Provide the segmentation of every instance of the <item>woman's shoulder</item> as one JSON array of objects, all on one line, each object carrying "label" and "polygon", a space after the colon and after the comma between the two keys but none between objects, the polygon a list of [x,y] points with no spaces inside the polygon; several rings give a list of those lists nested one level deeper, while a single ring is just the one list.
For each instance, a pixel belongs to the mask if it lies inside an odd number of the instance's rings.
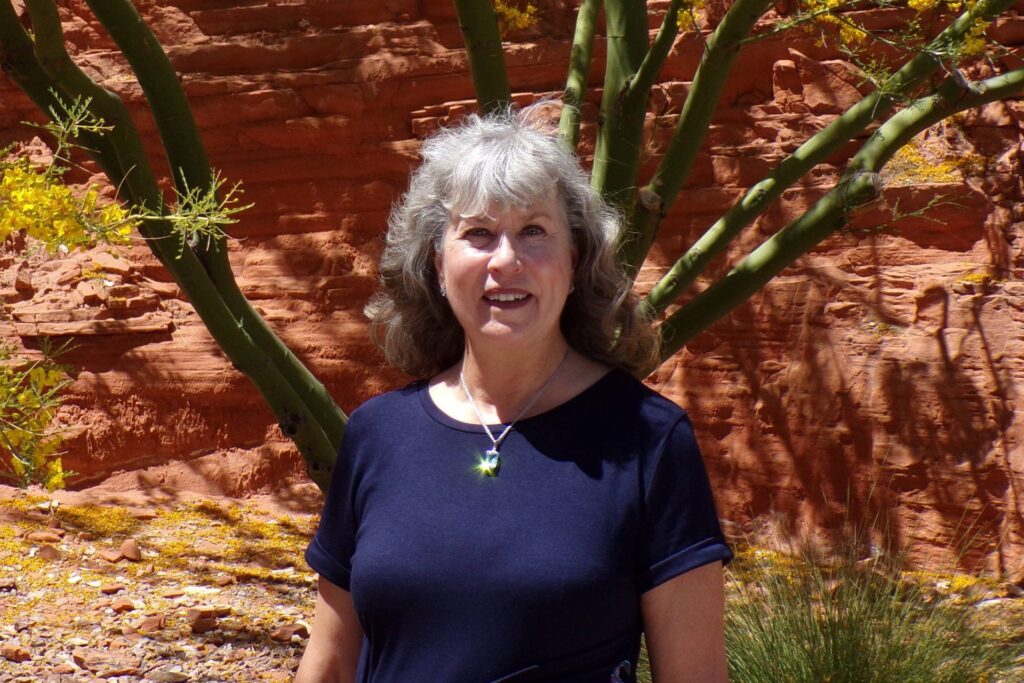
[{"label": "woman's shoulder", "polygon": [[643,420],[675,423],[686,416],[685,409],[653,388],[631,374],[621,369],[613,369],[594,386],[595,399],[624,415],[634,415]]},{"label": "woman's shoulder", "polygon": [[402,387],[381,393],[367,400],[358,406],[349,416],[349,424],[371,424],[383,421],[392,423],[417,407],[420,401],[419,393],[425,386],[425,380],[416,380]]}]

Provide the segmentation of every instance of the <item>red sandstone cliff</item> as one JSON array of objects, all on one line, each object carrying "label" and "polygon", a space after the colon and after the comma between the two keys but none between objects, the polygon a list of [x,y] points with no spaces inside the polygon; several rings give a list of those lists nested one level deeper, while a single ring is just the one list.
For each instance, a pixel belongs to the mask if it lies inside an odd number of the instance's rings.
[{"label": "red sandstone cliff", "polygon": [[[802,531],[834,527],[846,519],[883,520],[893,542],[926,562],[951,563],[963,538],[981,539],[964,560],[1012,573],[1024,570],[1024,445],[1024,308],[1021,163],[1024,104],[998,103],[932,132],[923,152],[935,161],[952,152],[976,161],[928,179],[905,173],[892,176],[886,198],[913,209],[940,191],[956,199],[924,219],[905,220],[884,234],[856,229],[831,239],[657,372],[651,382],[691,410],[724,514],[738,531]],[[182,76],[214,164],[256,204],[232,231],[231,255],[242,287],[299,356],[311,364],[345,410],[404,379],[385,368],[367,337],[360,311],[373,287],[373,271],[386,215],[416,161],[417,137],[464,111],[472,95],[457,25],[447,0],[386,0],[376,3],[161,0],[140,3]],[[268,489],[302,468],[255,391],[225,360],[166,274],[141,243],[125,252],[125,263],[105,260],[110,285],[100,292],[80,283],[87,254],[56,260],[3,256],[0,288],[7,307],[0,334],[31,349],[44,337],[75,337],[67,361],[80,369],[61,418],[70,428],[65,462],[87,484],[128,469],[121,479],[148,486],[198,481],[201,473],[232,494]],[[836,55],[789,38],[755,43],[743,53],[692,178],[652,254],[650,269],[668,263],[776,160],[836,115],[856,94],[856,81]],[[509,49],[510,83],[527,98],[561,87],[572,13],[554,2],[536,35],[524,34]],[[64,15],[78,63],[126,98],[152,149],[158,144],[139,89],[82,2],[72,1]],[[654,99],[653,139],[664,138],[701,51],[680,42]],[[735,255],[809,205],[839,174],[843,160],[838,157],[776,203]],[[36,132],[18,123],[40,117],[9,82],[0,80],[0,143],[31,140]],[[1024,19],[1015,16],[994,28],[1006,45],[1024,44]],[[649,285],[656,271],[646,270],[639,280]],[[897,10],[876,20],[901,21]]]}]

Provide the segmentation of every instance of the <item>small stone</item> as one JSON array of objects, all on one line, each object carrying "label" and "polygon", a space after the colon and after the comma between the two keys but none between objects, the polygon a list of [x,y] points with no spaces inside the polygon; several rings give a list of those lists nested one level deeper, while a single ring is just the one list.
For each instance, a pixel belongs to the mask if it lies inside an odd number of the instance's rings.
[{"label": "small stone", "polygon": [[221,605],[213,605],[214,615],[219,618],[228,616],[232,613],[232,609],[230,605],[221,604]]},{"label": "small stone", "polygon": [[63,662],[59,664],[51,669],[51,672],[59,675],[72,674],[76,673],[79,670],[75,666],[67,662]]},{"label": "small stone", "polygon": [[1024,587],[1012,582],[1006,584],[1005,587],[1004,593],[1006,597],[1015,598],[1024,598]]},{"label": "small stone", "polygon": [[147,634],[154,633],[164,628],[166,624],[166,617],[162,614],[157,614],[146,617],[135,625],[135,629],[142,634]]},{"label": "small stone", "polygon": [[43,545],[39,547],[38,556],[39,558],[50,561],[60,560],[62,556],[61,552],[56,548],[50,545]]},{"label": "small stone", "polygon": [[270,638],[275,641],[280,642],[290,642],[294,635],[304,639],[309,637],[309,633],[308,629],[304,624],[296,623],[279,626],[270,633]]},{"label": "small stone", "polygon": [[140,667],[141,661],[137,660],[134,664],[130,661],[119,662],[112,662],[111,665],[103,669],[98,672],[98,677],[107,679],[124,676],[137,676],[140,672]]},{"label": "small stone", "polygon": [[15,580],[8,578],[0,579],[0,592],[13,592],[17,590],[17,584]]},{"label": "small stone", "polygon": [[34,623],[31,619],[26,617],[22,617],[15,620],[14,625],[13,625],[16,632],[21,632],[29,629]]},{"label": "small stone", "polygon": [[13,285],[16,291],[22,294],[31,295],[34,290],[32,272],[28,263],[22,263],[16,271]]},{"label": "small stone", "polygon": [[0,656],[9,661],[21,663],[31,659],[31,655],[28,650],[15,643],[4,643],[0,651]]},{"label": "small stone", "polygon": [[99,589],[100,592],[105,595],[111,595],[122,591],[126,588],[123,584],[117,583],[113,583],[111,584],[105,584],[100,586]]},{"label": "small stone", "polygon": [[29,533],[26,537],[28,541],[36,543],[59,543],[61,540],[61,536],[53,531],[46,530],[48,531],[36,531]]},{"label": "small stone", "polygon": [[215,584],[221,587],[225,587],[232,584],[237,583],[237,579],[233,575],[227,574],[220,574],[214,578]]},{"label": "small stone", "polygon": [[975,602],[996,597],[984,583],[979,582],[968,586],[964,591],[964,597],[970,601]]},{"label": "small stone", "polygon": [[114,600],[110,606],[114,612],[120,614],[125,612],[134,610],[135,606],[133,602],[127,598],[122,597]]},{"label": "small stone", "polygon": [[219,624],[222,629],[229,631],[238,632],[246,630],[246,625],[241,620],[235,619],[223,619]]},{"label": "small stone", "polygon": [[218,557],[223,554],[223,550],[221,546],[205,540],[199,540],[192,546],[196,554],[214,557]]},{"label": "small stone", "polygon": [[193,617],[190,617],[189,622],[192,633],[197,634],[202,634],[214,630],[218,627],[218,622],[216,618],[212,617],[206,617],[197,616]]},{"label": "small stone", "polygon": [[143,520],[151,520],[157,518],[158,514],[153,510],[146,509],[148,510],[139,510],[131,512],[131,516],[136,519]]},{"label": "small stone", "polygon": [[172,588],[160,592],[159,595],[164,598],[168,599],[172,599],[184,596],[185,595],[185,591],[179,588]]},{"label": "small stone", "polygon": [[189,676],[183,672],[167,670],[158,670],[147,673],[147,678],[150,680],[162,683],[181,683],[189,680]]},{"label": "small stone", "polygon": [[997,597],[995,598],[984,599],[979,602],[975,603],[974,607],[978,609],[993,607],[1001,607],[1010,599]]},{"label": "small stone", "polygon": [[120,551],[123,557],[133,562],[141,561],[142,557],[141,551],[135,540],[128,538],[121,544]]},{"label": "small stone", "polygon": [[110,287],[110,293],[111,297],[123,299],[129,299],[139,296],[140,290],[138,286],[130,283],[121,283]]},{"label": "small stone", "polygon": [[190,620],[194,618],[215,618],[217,615],[216,607],[211,605],[198,605],[188,610],[188,617]]},{"label": "small stone", "polygon": [[114,273],[124,275],[131,273],[132,268],[131,264],[126,260],[105,251],[101,251],[93,255],[92,259],[95,266],[108,273]]},{"label": "small stone", "polygon": [[87,668],[86,663],[94,656],[94,652],[83,648],[75,648],[72,652],[72,658],[75,664],[80,668]]},{"label": "small stone", "polygon": [[122,551],[110,549],[103,549],[98,552],[97,555],[108,562],[115,563],[123,559]]},{"label": "small stone", "polygon": [[109,295],[103,284],[95,280],[82,280],[76,286],[76,292],[84,304],[89,305],[98,305],[107,300]]},{"label": "small stone", "polygon": [[[110,650],[122,650],[132,648],[135,641],[123,638],[118,639],[113,639],[105,643]],[[155,613],[147,613],[147,616],[157,614]]]},{"label": "small stone", "polygon": [[88,645],[90,641],[83,638],[78,637],[74,637],[64,641],[64,645],[75,647],[80,647]]}]

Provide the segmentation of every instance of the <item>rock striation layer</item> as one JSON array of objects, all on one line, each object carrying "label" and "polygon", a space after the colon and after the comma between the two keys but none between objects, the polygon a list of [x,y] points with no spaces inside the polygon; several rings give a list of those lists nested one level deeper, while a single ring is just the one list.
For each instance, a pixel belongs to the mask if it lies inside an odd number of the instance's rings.
[{"label": "rock striation layer", "polygon": [[[892,163],[882,201],[781,275],[770,286],[659,369],[649,381],[687,407],[696,425],[722,510],[734,533],[827,538],[845,524],[867,522],[882,530],[874,541],[905,549],[921,564],[980,567],[1012,574],[1024,572],[1024,412],[1024,307],[1021,162],[1024,104],[1013,101],[993,104],[931,130],[908,158]],[[179,70],[213,162],[227,180],[242,182],[250,208],[231,232],[230,254],[242,288],[296,353],[313,367],[345,410],[406,379],[386,367],[369,341],[361,310],[374,287],[374,271],[389,206],[403,191],[422,136],[472,109],[472,92],[454,12],[445,0],[387,0],[372,3],[148,0],[138,3]],[[107,248],[57,259],[7,252],[0,260],[0,290],[8,313],[0,322],[1,337],[31,350],[45,339],[74,339],[64,359],[78,370],[60,420],[68,426],[66,466],[80,473],[79,486],[107,480],[148,489],[186,485],[244,496],[301,476],[301,462],[281,436],[253,387],[225,360],[167,274],[140,242],[118,254]],[[810,134],[828,124],[861,94],[861,81],[848,63],[806,38],[754,42],[742,52],[695,168],[638,281],[643,289],[745,190]],[[509,36],[508,66],[518,101],[559,94],[572,31],[572,12],[553,2],[537,27]],[[82,0],[71,0],[61,9],[73,56],[83,68],[126,100],[151,150],[158,150],[156,133],[137,83]],[[676,43],[648,119],[653,157],[665,142],[702,50],[686,39]],[[732,250],[732,260],[813,203],[840,174],[850,150],[819,166],[805,183],[788,191]],[[0,80],[0,146],[12,142],[45,157],[38,131],[20,124],[41,117],[9,81]],[[1017,15],[992,27],[1015,60],[1024,39],[1024,20]],[[886,204],[910,215],[883,230],[874,230]],[[879,24],[905,21],[905,10],[889,9],[872,15]],[[590,129],[596,116],[590,104],[583,110]],[[940,196],[925,218],[913,214]]]}]

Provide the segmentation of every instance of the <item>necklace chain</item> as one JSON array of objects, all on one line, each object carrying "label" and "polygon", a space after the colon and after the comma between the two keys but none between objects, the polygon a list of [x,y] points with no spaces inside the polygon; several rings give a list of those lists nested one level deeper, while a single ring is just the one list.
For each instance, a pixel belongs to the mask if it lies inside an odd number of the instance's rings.
[{"label": "necklace chain", "polygon": [[501,463],[499,450],[502,443],[513,427],[540,398],[556,378],[569,355],[568,348],[557,366],[542,386],[496,438],[484,418],[465,381],[464,372],[460,369],[459,378],[460,386],[470,403],[481,425],[492,443],[492,448],[488,449],[476,468],[487,476],[497,476]]}]

